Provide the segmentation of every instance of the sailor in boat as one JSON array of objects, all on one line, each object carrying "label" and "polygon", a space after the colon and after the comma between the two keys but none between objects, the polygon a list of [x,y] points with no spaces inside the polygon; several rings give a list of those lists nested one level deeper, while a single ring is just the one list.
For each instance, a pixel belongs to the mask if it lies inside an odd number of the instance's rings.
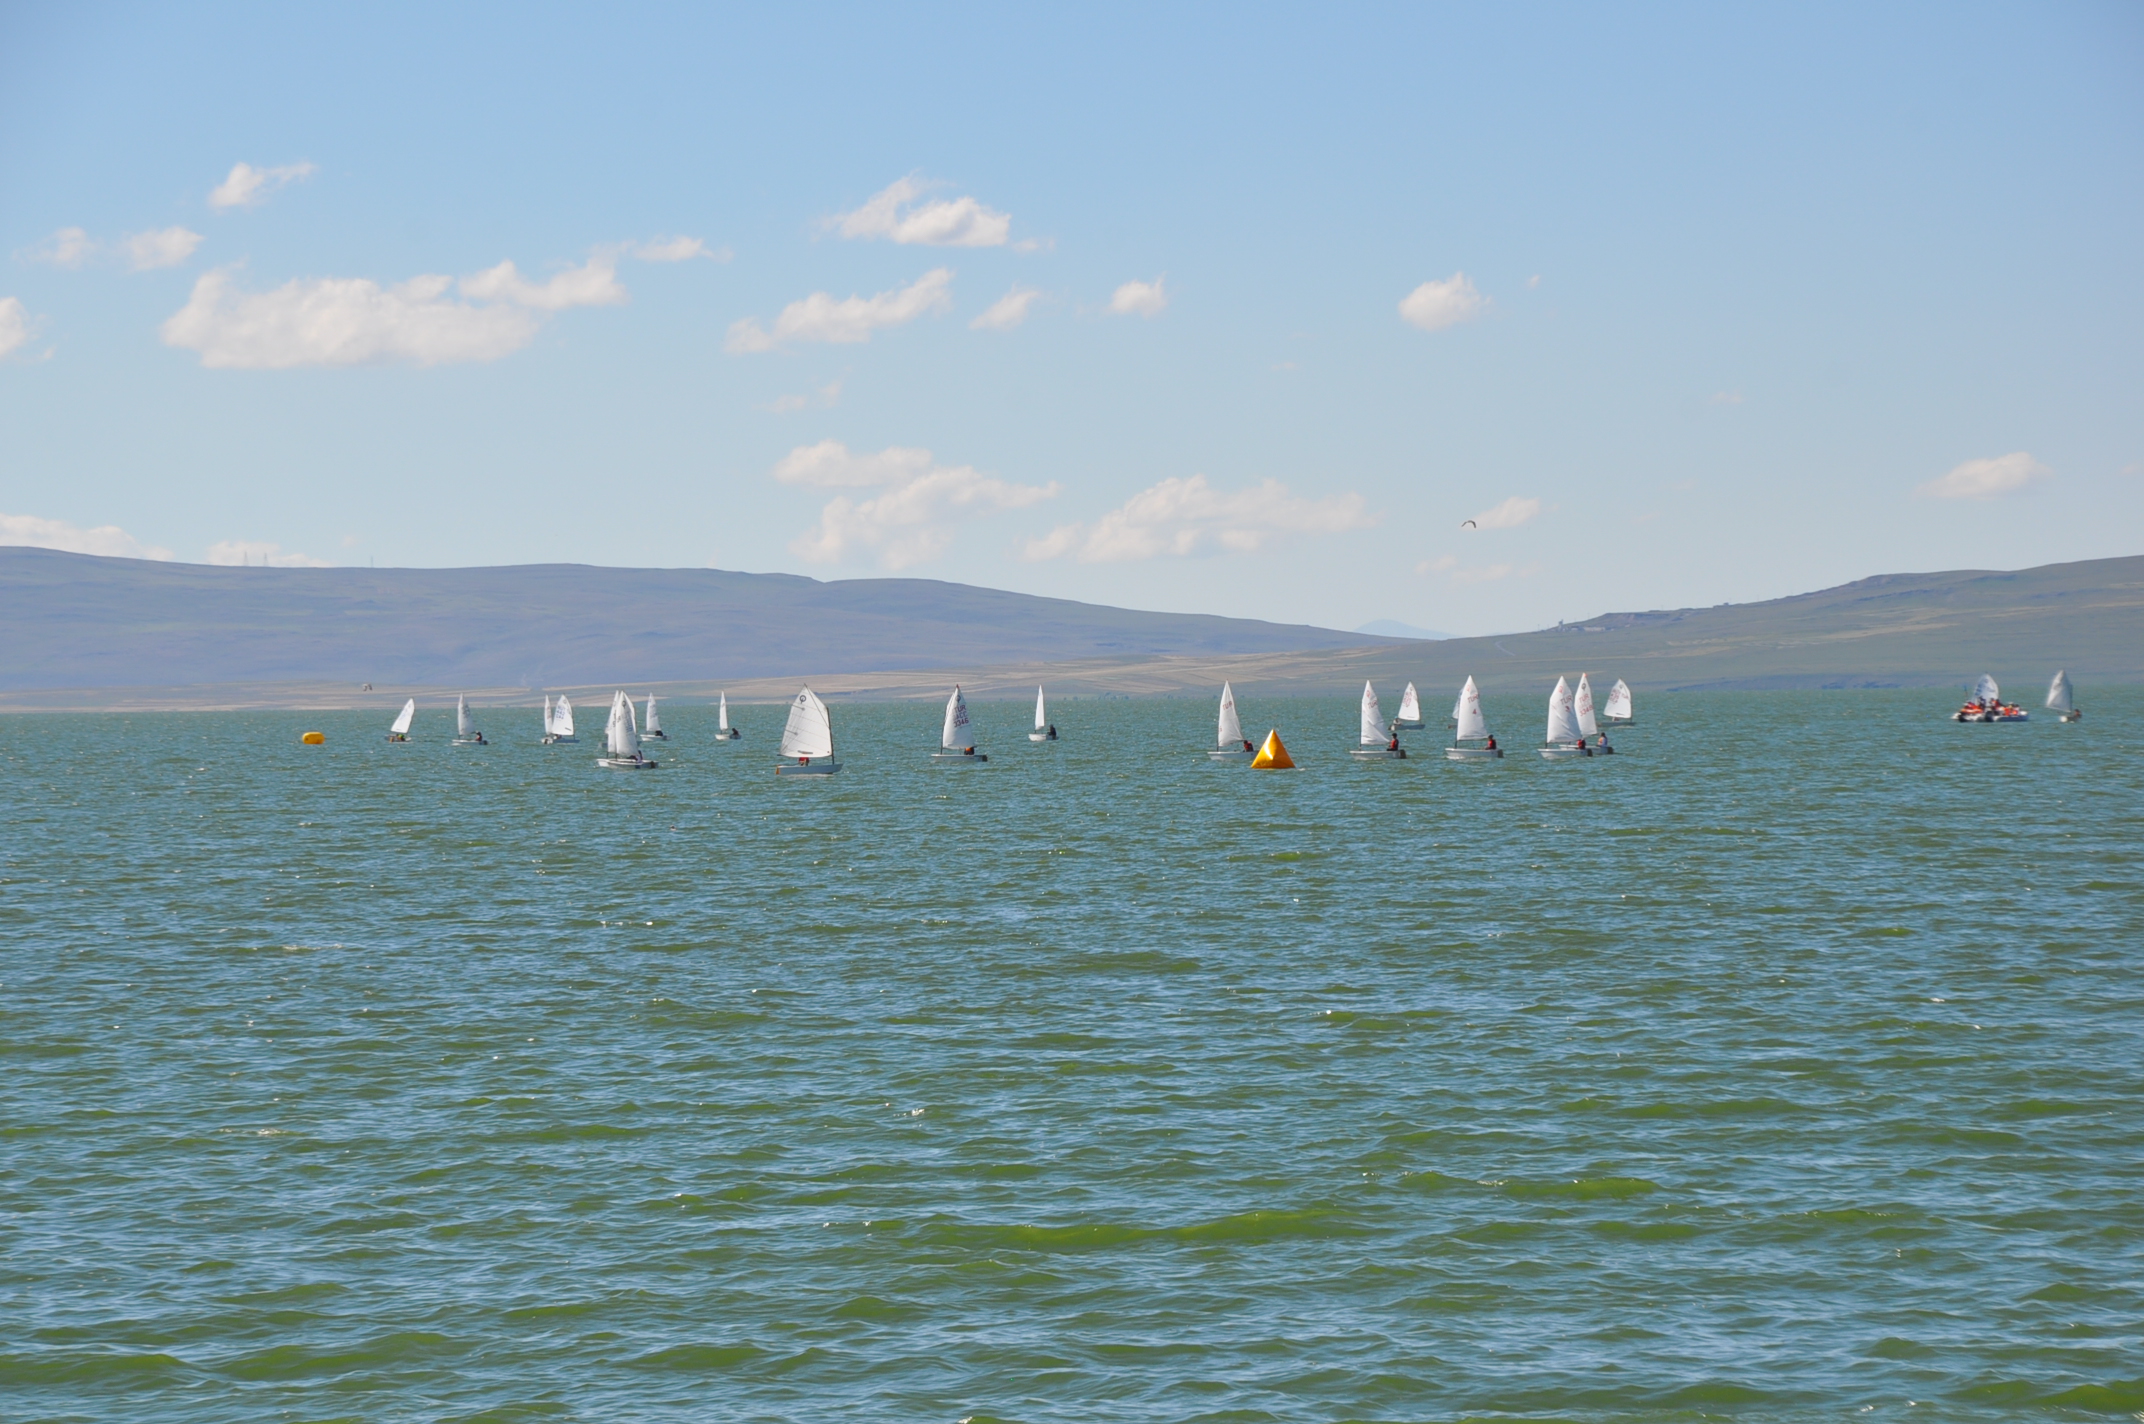
[{"label": "sailor in boat", "polygon": [[1486,742],[1485,749],[1489,751],[1494,751],[1498,749],[1498,744],[1493,734],[1487,737]]},{"label": "sailor in boat", "polygon": [[1058,733],[1053,723],[1047,726],[1047,732],[1046,739],[1053,741],[1058,739]]}]

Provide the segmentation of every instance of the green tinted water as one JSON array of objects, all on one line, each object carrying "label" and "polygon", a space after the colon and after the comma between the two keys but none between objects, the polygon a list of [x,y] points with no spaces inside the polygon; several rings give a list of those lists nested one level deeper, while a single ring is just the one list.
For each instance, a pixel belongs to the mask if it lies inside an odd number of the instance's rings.
[{"label": "green tinted water", "polygon": [[1277,722],[1302,766],[1292,775],[1205,764],[1210,703],[1063,702],[1059,745],[1028,746],[1023,703],[978,706],[988,769],[931,770],[936,706],[835,706],[844,773],[800,784],[768,775],[780,709],[745,709],[747,741],[715,746],[711,711],[672,706],[659,773],[601,772],[593,746],[537,747],[533,711],[483,713],[492,748],[449,747],[451,712],[426,711],[412,746],[387,747],[373,714],[0,718],[0,1414],[9,1419],[1164,1420],[2063,1416],[2144,1410],[2144,848],[2144,774],[2124,735],[2144,697],[2095,693],[2089,725],[1953,726],[1943,694],[1654,697],[1615,759],[1550,767],[1531,755],[1538,705],[1490,704],[1517,755],[1497,767],[1348,763],[1354,702],[1244,701],[1253,735]]}]

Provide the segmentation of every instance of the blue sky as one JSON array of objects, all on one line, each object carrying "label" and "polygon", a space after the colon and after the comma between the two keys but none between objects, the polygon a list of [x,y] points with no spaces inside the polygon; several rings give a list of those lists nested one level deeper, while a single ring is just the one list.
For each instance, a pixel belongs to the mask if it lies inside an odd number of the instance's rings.
[{"label": "blue sky", "polygon": [[0,540],[178,557],[426,565],[561,561],[933,577],[1127,605],[1353,626],[1379,617],[1464,633],[1524,628],[1603,611],[1769,598],[1884,571],[2027,565],[2144,550],[2144,8],[2092,5],[1273,10],[1143,7],[1065,15],[1002,9],[56,6],[0,14]]}]

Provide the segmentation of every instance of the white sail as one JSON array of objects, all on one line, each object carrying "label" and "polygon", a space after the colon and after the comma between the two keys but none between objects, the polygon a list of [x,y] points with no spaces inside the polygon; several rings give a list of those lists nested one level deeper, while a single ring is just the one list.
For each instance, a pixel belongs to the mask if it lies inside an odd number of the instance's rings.
[{"label": "white sail", "polygon": [[1365,746],[1383,746],[1387,744],[1389,734],[1386,729],[1379,700],[1372,684],[1366,680],[1362,695],[1360,714],[1360,743]]},{"label": "white sail", "polygon": [[2066,714],[2074,710],[2073,687],[2065,671],[2058,671],[2051,682],[2045,705],[2048,709]]},{"label": "white sail", "polygon": [[1455,710],[1455,741],[1486,740],[1489,735],[1477,685],[1473,677],[1469,675],[1460,693]]},{"label": "white sail", "polygon": [[542,722],[542,735],[549,736],[553,734],[553,719],[552,700],[547,694],[543,701]]},{"label": "white sail", "polygon": [[1566,679],[1560,676],[1549,701],[1545,740],[1547,744],[1568,746],[1580,742],[1581,736],[1573,710],[1573,695]]},{"label": "white sail", "polygon": [[1217,736],[1217,746],[1222,749],[1235,750],[1243,746],[1245,740],[1231,685],[1225,682],[1220,700]]},{"label": "white sail", "polygon": [[1035,714],[1034,730],[1038,732],[1046,731],[1048,725],[1047,721],[1045,700],[1043,687],[1038,686],[1037,700]]},{"label": "white sail", "polygon": [[975,745],[974,731],[962,690],[957,684],[946,706],[940,746],[945,750],[962,751],[972,749]]},{"label": "white sail", "polygon": [[410,730],[416,708],[414,697],[406,701],[404,707],[391,725],[390,732],[399,735],[406,735]]},{"label": "white sail", "polygon": [[779,748],[779,754],[783,759],[832,757],[833,747],[829,715],[824,703],[806,686],[799,693],[792,703]]},{"label": "white sail", "polygon": [[562,737],[575,736],[575,730],[572,709],[567,697],[563,693],[558,698],[554,711],[553,734]]},{"label": "white sail", "polygon": [[475,735],[475,725],[466,705],[465,697],[457,696],[457,737],[464,739],[470,738]]},{"label": "white sail", "polygon": [[1406,685],[1397,714],[1397,719],[1403,722],[1412,722],[1422,720],[1417,689],[1411,681]]},{"label": "white sail", "polygon": [[1626,682],[1619,678],[1610,690],[1605,709],[1608,717],[1627,720],[1633,717],[1631,691]]},{"label": "white sail", "polygon": [[2000,704],[2000,693],[1998,685],[1991,675],[1983,673],[1979,678],[1974,695],[1976,701],[1985,706],[1994,706]]},{"label": "white sail", "polygon": [[656,697],[651,693],[646,700],[646,717],[643,730],[649,735],[654,735],[661,731],[657,712]]},{"label": "white sail", "polygon": [[636,757],[640,749],[640,740],[635,710],[631,700],[620,690],[615,695],[606,731],[606,744],[608,753],[612,758],[628,759]]},{"label": "white sail", "polygon": [[718,709],[718,731],[725,733],[730,730],[727,714],[726,693],[722,693],[719,698]]},{"label": "white sail", "polygon": [[1582,673],[1574,695],[1573,708],[1578,728],[1583,737],[1590,738],[1597,736],[1599,732],[1594,710],[1593,696],[1587,674]]}]

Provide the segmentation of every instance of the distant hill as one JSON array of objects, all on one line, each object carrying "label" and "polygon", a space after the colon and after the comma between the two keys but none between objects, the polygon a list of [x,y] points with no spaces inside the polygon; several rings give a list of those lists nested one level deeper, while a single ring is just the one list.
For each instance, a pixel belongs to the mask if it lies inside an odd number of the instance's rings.
[{"label": "distant hill", "polygon": [[457,569],[249,568],[105,558],[20,547],[0,547],[0,690],[300,682],[533,687],[789,676],[801,671],[852,673],[1068,658],[1217,655],[1375,645],[1373,636],[1231,618],[1142,612],[920,579],[818,580],[788,575],[550,565]]},{"label": "distant hill", "polygon": [[1445,640],[1456,636],[1449,633],[1423,628],[1392,619],[1378,619],[1358,626],[1354,631],[1375,636],[1435,641]]}]

